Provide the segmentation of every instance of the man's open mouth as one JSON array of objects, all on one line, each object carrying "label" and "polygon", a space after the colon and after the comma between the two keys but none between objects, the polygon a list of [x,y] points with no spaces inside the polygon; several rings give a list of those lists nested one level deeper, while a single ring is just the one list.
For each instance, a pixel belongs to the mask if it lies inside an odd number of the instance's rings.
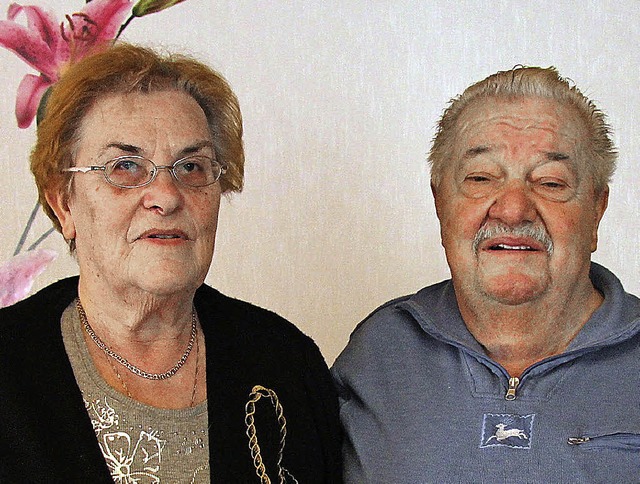
[{"label": "man's open mouth", "polygon": [[537,249],[527,245],[510,245],[502,243],[492,245],[488,247],[488,250],[510,250],[531,251],[536,251]]}]

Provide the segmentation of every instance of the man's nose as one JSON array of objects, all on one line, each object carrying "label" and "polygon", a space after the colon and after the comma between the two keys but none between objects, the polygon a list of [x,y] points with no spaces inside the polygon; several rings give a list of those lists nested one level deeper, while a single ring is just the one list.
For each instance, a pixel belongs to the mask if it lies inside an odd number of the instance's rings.
[{"label": "man's nose", "polygon": [[492,205],[489,210],[489,216],[493,219],[498,220],[510,226],[516,226],[524,222],[532,222],[536,220],[537,216],[537,211],[530,187],[523,180],[510,180],[499,190]]}]

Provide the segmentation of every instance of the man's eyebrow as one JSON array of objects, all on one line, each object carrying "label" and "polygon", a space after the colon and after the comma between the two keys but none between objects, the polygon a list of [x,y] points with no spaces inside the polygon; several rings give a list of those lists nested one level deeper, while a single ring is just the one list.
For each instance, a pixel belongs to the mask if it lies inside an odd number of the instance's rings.
[{"label": "man's eyebrow", "polygon": [[490,151],[490,147],[485,145],[479,145],[481,146],[476,146],[468,149],[464,152],[463,157],[463,159],[468,159]]},{"label": "man's eyebrow", "polygon": [[545,157],[550,161],[565,161],[570,159],[570,156],[565,153],[559,152],[547,152],[546,154],[545,152]]}]

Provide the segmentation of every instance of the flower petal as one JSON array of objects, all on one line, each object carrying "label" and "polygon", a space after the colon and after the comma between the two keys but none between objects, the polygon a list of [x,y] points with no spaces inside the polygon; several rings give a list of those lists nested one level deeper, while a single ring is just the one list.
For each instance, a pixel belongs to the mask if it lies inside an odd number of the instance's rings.
[{"label": "flower petal", "polygon": [[47,265],[57,257],[57,252],[46,249],[38,249],[19,254],[0,266],[0,307],[5,307],[11,305],[27,296],[32,287],[35,278],[43,272]]},{"label": "flower petal", "polygon": [[91,0],[84,8],[82,12],[92,19],[97,24],[97,34],[96,41],[112,40],[115,36],[124,20],[127,13],[134,3],[130,0]]},{"label": "flower petal", "polygon": [[24,129],[31,125],[34,118],[43,95],[46,90],[53,82],[42,76],[37,76],[30,74],[26,74],[22,80],[18,88],[15,110],[18,127]]},{"label": "flower petal", "polygon": [[28,29],[38,32],[41,38],[50,48],[52,52],[56,51],[58,44],[61,40],[60,27],[54,15],[36,6],[24,6],[14,3],[9,6],[7,17],[10,20],[14,20],[20,13],[24,13],[27,19]]},{"label": "flower petal", "polygon": [[12,21],[0,21],[0,46],[4,47],[14,52],[28,64],[52,80],[57,80],[57,61],[49,46],[43,41],[38,32],[32,31],[17,23]]}]

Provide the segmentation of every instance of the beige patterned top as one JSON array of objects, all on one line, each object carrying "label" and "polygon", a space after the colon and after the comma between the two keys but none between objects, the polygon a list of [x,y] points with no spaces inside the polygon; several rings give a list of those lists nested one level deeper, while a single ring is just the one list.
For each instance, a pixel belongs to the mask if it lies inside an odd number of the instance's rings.
[{"label": "beige patterned top", "polygon": [[192,408],[174,410],[156,408],[136,401],[118,392],[106,383],[98,373],[89,354],[83,337],[81,324],[73,302],[63,313],[61,324],[65,348],[84,399],[100,448],[115,482],[120,483],[146,482],[153,483],[210,483],[210,477],[207,420],[207,402]]}]

